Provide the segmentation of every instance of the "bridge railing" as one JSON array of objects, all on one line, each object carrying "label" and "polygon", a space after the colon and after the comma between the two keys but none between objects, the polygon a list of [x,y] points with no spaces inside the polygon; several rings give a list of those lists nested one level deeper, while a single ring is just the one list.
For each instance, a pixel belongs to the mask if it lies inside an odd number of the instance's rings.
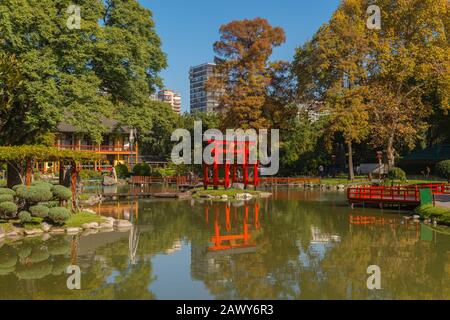
[{"label": "bridge railing", "polygon": [[387,187],[379,186],[381,187],[369,186],[349,187],[347,196],[349,201],[368,201],[372,200],[383,201],[410,202],[420,202],[420,189],[431,189],[433,195],[440,194],[450,194],[450,185],[442,184],[426,184],[422,185],[402,186]]}]

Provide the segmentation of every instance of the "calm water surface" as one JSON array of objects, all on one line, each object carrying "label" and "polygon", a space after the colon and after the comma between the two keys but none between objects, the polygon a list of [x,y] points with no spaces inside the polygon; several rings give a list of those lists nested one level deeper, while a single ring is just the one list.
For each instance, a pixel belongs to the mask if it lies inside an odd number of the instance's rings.
[{"label": "calm water surface", "polygon": [[[349,210],[343,194],[297,191],[278,191],[272,199],[238,203],[216,203],[193,201],[165,201],[143,200],[135,202],[106,203],[96,208],[101,214],[133,220],[137,225],[130,231],[92,234],[84,237],[54,236],[44,241],[39,237],[12,242],[0,242],[0,299],[415,299],[450,299],[450,228],[434,231],[428,227],[403,218],[404,213],[364,209]],[[80,266],[82,273],[82,291],[67,290],[65,268],[72,263]],[[366,285],[368,265],[379,265],[382,272],[382,290],[370,291]]]}]

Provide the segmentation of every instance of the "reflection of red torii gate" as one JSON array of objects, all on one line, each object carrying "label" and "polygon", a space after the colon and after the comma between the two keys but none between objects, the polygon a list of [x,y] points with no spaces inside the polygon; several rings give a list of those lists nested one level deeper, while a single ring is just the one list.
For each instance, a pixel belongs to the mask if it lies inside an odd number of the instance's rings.
[{"label": "reflection of red torii gate", "polygon": [[[223,235],[221,234],[219,205],[223,205],[219,203],[213,205],[214,213],[214,230],[215,234],[211,238],[212,246],[207,249],[210,251],[220,251],[241,248],[256,247],[255,243],[251,241],[252,233],[249,229],[251,225],[249,222],[249,206],[247,203],[244,208],[244,212],[243,229],[241,234],[233,234]],[[253,206],[253,226],[255,230],[260,230],[259,210],[260,208],[259,203],[255,202]],[[232,230],[231,215],[231,207],[229,203],[225,203],[225,217],[226,225],[225,229],[229,234]],[[207,204],[205,207],[205,215],[206,223],[209,224],[209,212],[210,208]],[[234,220],[237,221],[237,207],[234,207]]]},{"label": "reflection of red torii gate", "polygon": [[[249,174],[249,169],[253,169],[253,180],[252,182],[255,188],[258,186],[259,182],[258,172],[259,162],[252,164],[250,162],[250,148],[256,147],[257,141],[220,140],[209,139],[208,143],[213,146],[211,153],[214,157],[214,161],[212,165],[208,165],[204,161],[203,165],[204,187],[206,189],[212,185],[217,190],[219,186],[223,186],[227,189],[230,188],[232,183],[243,183],[246,189],[250,183]],[[220,180],[219,175],[220,168],[223,168],[224,172],[224,177]],[[211,167],[213,171],[212,176],[212,182],[209,177],[209,170]],[[227,157],[231,152],[233,155],[233,161],[228,160]],[[239,177],[238,172],[239,167],[242,169],[242,177]],[[242,164],[236,164],[238,158],[242,158]],[[221,161],[218,159],[224,159]]]}]

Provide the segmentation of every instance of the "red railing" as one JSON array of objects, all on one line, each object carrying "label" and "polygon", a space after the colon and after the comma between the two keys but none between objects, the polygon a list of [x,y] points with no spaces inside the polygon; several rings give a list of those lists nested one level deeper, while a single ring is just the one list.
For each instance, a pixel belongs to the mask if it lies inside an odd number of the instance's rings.
[{"label": "red railing", "polygon": [[152,184],[156,183],[167,184],[173,184],[180,185],[187,184],[195,182],[196,181],[190,181],[189,177],[184,176],[164,177],[139,176],[132,176],[131,179],[132,184]]},{"label": "red railing", "polygon": [[58,144],[54,146],[59,149],[72,150],[88,151],[93,152],[135,152],[135,147],[131,148],[127,146],[123,146],[95,145],[58,145]]},{"label": "red railing", "polygon": [[264,183],[268,184],[277,185],[301,184],[310,183],[315,183],[319,184],[321,183],[321,179],[316,177],[307,177],[293,178],[273,177],[267,177],[265,178],[260,178],[260,183],[264,184]]},{"label": "red railing", "polygon": [[431,189],[433,195],[440,194],[450,194],[450,185],[442,184],[427,184],[425,185],[404,186],[390,187],[378,187],[370,186],[354,187],[348,188],[347,197],[350,203],[360,202],[373,203],[393,203],[420,204],[420,189]]}]

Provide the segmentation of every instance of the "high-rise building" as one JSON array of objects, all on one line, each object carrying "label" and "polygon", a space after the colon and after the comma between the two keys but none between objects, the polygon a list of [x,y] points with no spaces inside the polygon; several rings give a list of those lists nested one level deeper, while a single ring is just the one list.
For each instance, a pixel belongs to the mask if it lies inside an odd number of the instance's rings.
[{"label": "high-rise building", "polygon": [[174,112],[181,114],[181,94],[177,93],[172,90],[169,90],[165,89],[167,90],[162,90],[158,92],[158,94],[157,99],[160,101],[165,102],[171,105]]},{"label": "high-rise building", "polygon": [[218,100],[221,92],[206,90],[205,86],[208,79],[214,75],[214,71],[215,63],[206,63],[197,66],[191,67],[189,75],[190,77],[190,112],[193,113],[194,111],[209,112],[218,112],[219,101]]}]

